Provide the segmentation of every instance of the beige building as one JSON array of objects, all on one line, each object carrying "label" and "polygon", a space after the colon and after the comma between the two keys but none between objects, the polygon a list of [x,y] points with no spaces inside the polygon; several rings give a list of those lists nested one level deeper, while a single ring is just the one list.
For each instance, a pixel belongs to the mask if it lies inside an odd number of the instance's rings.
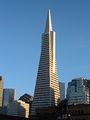
[{"label": "beige building", "polygon": [[46,107],[51,106],[57,105],[58,103],[59,98],[60,100],[60,94],[58,78],[57,72],[56,61],[56,56],[55,52],[56,54],[55,48],[56,50],[56,34],[53,30],[52,27],[52,23],[50,10],[49,10],[47,18],[45,30],[43,34],[42,35],[42,41],[41,52],[39,64],[37,76],[36,84],[35,88],[34,97],[31,110],[31,115],[35,115],[35,110],[38,108]]},{"label": "beige building", "polygon": [[15,116],[28,118],[29,116],[29,104],[24,102],[20,100],[16,101],[15,101],[9,104],[8,103],[7,110],[7,114],[11,116]]},{"label": "beige building", "polygon": [[2,76],[0,76],[0,107],[2,107],[2,103],[3,95],[3,83]]}]

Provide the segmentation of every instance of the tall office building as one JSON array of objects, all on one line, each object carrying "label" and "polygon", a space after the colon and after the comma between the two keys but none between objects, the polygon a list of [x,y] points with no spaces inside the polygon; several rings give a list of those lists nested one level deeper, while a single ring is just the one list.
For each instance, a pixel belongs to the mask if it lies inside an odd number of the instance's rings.
[{"label": "tall office building", "polygon": [[2,103],[3,95],[3,83],[2,76],[0,76],[0,107],[2,107]]},{"label": "tall office building", "polygon": [[60,94],[58,78],[56,64],[55,49],[56,35],[54,31],[52,29],[52,23],[50,10],[49,10],[46,23],[46,27],[44,33],[42,35],[42,40],[41,53],[39,65],[37,76],[37,79],[35,88],[34,97],[31,110],[31,114],[33,115],[35,114],[35,110],[38,108],[42,107],[46,107],[50,106],[57,105],[58,101],[60,98]]},{"label": "tall office building", "polygon": [[59,82],[60,94],[60,100],[64,100],[65,98],[65,83],[61,82]]},{"label": "tall office building", "polygon": [[6,106],[15,100],[16,96],[16,92],[15,89],[9,89],[5,88],[7,89],[3,89],[3,106]]},{"label": "tall office building", "polygon": [[88,80],[84,78],[76,78],[78,79],[73,79],[72,81],[68,83],[67,94],[68,103],[69,105],[72,104],[89,104],[90,102],[90,80]]}]

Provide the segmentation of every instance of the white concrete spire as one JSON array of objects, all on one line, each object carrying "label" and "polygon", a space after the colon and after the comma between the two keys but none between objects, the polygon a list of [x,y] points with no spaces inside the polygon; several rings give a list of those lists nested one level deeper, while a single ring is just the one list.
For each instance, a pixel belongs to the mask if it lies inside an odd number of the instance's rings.
[{"label": "white concrete spire", "polygon": [[45,32],[46,33],[50,31],[52,31],[52,22],[50,9],[49,8],[47,19],[46,23]]}]

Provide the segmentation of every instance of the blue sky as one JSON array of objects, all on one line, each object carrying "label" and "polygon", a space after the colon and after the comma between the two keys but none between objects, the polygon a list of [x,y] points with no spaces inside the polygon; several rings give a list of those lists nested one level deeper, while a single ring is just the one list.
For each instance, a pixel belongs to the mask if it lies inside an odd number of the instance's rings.
[{"label": "blue sky", "polygon": [[55,30],[57,35],[57,49],[56,47],[57,55],[56,57],[57,59],[58,77],[61,82],[65,82],[66,84],[74,78],[80,77],[84,77],[90,79],[90,0],[0,0],[0,75],[2,75],[4,80],[4,88],[15,88],[17,93],[17,99],[21,95],[25,93],[28,93],[33,95],[36,79],[39,61],[40,54],[41,40],[41,34],[44,32],[47,14],[49,7],[51,10],[52,16],[53,30]]}]

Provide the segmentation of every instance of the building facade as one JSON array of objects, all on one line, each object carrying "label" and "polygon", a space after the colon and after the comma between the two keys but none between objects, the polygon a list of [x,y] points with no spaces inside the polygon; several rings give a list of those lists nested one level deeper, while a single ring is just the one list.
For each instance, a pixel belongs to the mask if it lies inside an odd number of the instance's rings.
[{"label": "building facade", "polygon": [[57,113],[58,117],[56,118],[60,118],[56,120],[90,120],[90,104],[78,104],[74,105],[76,104],[70,105],[67,104],[67,100],[64,100],[64,101],[60,103],[60,105],[55,109],[57,109]]},{"label": "building facade", "polygon": [[77,105],[69,105],[67,108],[67,112],[69,115],[69,119],[72,120],[90,120],[90,104],[79,104]]},{"label": "building facade", "polygon": [[60,94],[60,100],[64,100],[65,98],[65,83],[61,82],[59,82]]},{"label": "building facade", "polygon": [[3,83],[2,76],[0,76],[0,107],[2,107],[2,103],[3,95]]},{"label": "building facade", "polygon": [[47,18],[46,26],[45,31],[42,35],[42,41],[41,52],[39,65],[38,70],[36,84],[35,88],[34,97],[31,110],[31,114],[34,115],[35,113],[35,109],[36,109],[40,107],[46,107],[56,105],[58,104],[58,100],[60,99],[60,93],[58,79],[56,64],[56,59],[55,50],[56,44],[55,46],[56,39],[56,35],[55,33],[52,29],[52,23],[50,10],[49,10]]},{"label": "building facade", "polygon": [[7,105],[7,115],[14,116],[23,117],[28,118],[29,116],[29,104],[24,102],[25,101],[17,100],[19,101],[15,101]]},{"label": "building facade", "polygon": [[90,102],[90,80],[88,80],[84,78],[76,78],[78,79],[73,79],[72,81],[68,83],[67,94],[68,103],[69,105],[72,104],[89,104]]},{"label": "building facade", "polygon": [[15,89],[9,89],[5,88],[7,89],[3,89],[3,106],[7,106],[9,103],[13,102],[16,98],[16,93]]},{"label": "building facade", "polygon": [[30,95],[26,93],[20,97],[19,100],[24,101],[24,102],[29,104],[29,116],[31,113],[31,107],[33,100],[33,96]]}]

